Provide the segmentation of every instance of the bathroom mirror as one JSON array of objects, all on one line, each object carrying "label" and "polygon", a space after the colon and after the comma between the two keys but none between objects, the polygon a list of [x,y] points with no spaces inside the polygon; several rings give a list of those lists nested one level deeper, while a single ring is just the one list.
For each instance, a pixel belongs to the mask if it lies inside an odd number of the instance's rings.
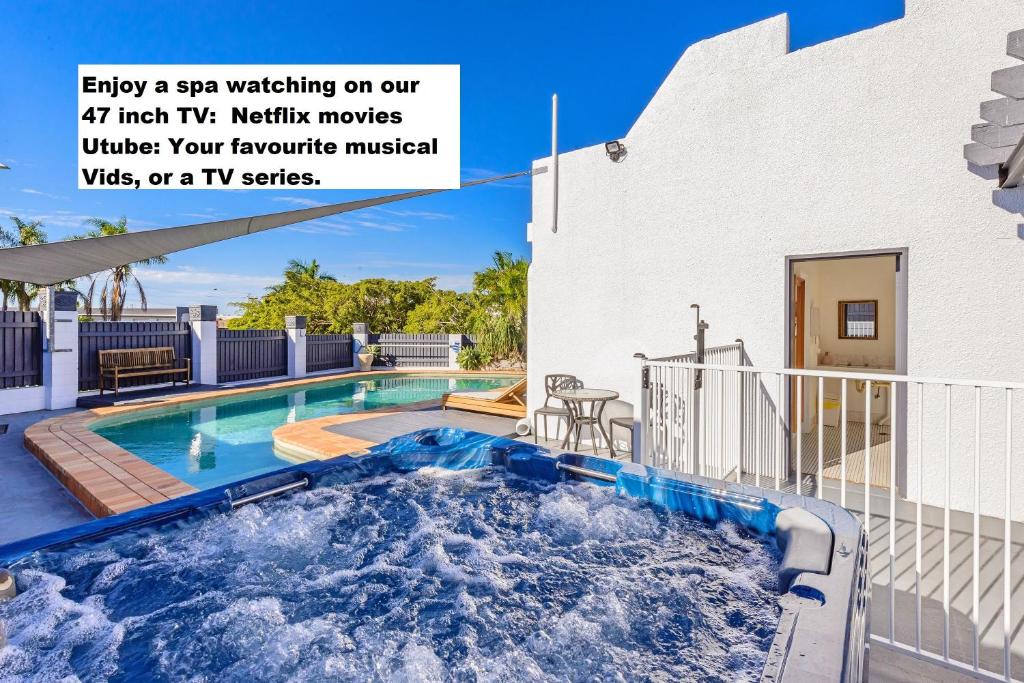
[{"label": "bathroom mirror", "polygon": [[878,300],[860,300],[858,301],[839,301],[839,328],[838,335],[840,339],[855,339],[878,340]]}]

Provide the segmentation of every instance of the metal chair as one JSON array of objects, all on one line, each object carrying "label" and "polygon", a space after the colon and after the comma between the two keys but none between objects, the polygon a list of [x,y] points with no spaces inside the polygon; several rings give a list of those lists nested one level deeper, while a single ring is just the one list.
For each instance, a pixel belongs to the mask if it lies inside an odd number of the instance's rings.
[{"label": "metal chair", "polygon": [[614,448],[614,428],[617,427],[627,429],[630,435],[630,443],[632,443],[633,437],[634,421],[632,417],[617,417],[609,420],[609,449],[611,457],[615,458],[617,455]]},{"label": "metal chair", "polygon": [[631,403],[620,400],[607,402],[601,421],[607,425],[608,443],[610,457],[614,458],[618,455],[614,444],[615,428],[625,429],[629,432],[631,445],[634,426],[634,408]]},{"label": "metal chair", "polygon": [[561,406],[550,406],[553,391],[583,387],[583,383],[574,376],[565,374],[553,374],[545,376],[545,400],[544,405],[534,411],[534,431],[535,443],[538,443],[537,416],[543,417],[545,441],[548,439],[548,427],[547,418],[556,416],[556,441],[558,437],[560,420],[565,419],[567,424],[567,430],[572,428],[572,414],[563,401]]}]

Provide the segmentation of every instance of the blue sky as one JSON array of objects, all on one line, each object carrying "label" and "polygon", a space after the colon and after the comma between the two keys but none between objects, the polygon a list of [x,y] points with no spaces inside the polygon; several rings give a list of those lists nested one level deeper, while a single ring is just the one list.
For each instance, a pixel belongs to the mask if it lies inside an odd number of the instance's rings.
[{"label": "blue sky", "polygon": [[[127,216],[134,230],[186,224],[369,196],[373,192],[256,190],[244,192],[76,190],[76,72],[78,63],[460,63],[462,100],[462,170],[465,179],[528,168],[531,160],[548,154],[551,92],[560,96],[560,146],[565,151],[623,136],[689,43],[783,12],[789,12],[794,50],[901,17],[903,0],[861,0],[845,3],[793,0],[698,2],[421,2],[137,2],[0,2],[0,7],[0,160],[14,169],[0,172],[0,220],[11,214],[44,221],[52,241],[81,231],[84,218]],[[283,229],[172,255],[166,265],[141,272],[152,306],[229,302],[259,293],[280,273],[288,258],[317,259],[327,271],[346,281],[367,277],[418,278],[438,275],[440,286],[467,290],[474,272],[498,249],[529,257],[524,225],[531,219],[529,181],[445,193],[306,226]]]}]

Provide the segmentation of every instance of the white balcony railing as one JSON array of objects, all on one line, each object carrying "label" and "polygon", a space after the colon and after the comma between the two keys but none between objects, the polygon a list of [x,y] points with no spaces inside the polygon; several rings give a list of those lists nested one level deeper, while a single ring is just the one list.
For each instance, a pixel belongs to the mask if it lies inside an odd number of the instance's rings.
[{"label": "white balcony railing", "polygon": [[708,350],[701,365],[692,354],[657,360],[641,359],[642,383],[637,452],[647,464],[831,500],[859,514],[870,534],[873,584],[872,642],[984,678],[1016,681],[1024,675],[1024,587],[1024,496],[1014,496],[1014,483],[1024,482],[1023,411],[1014,412],[1014,396],[1024,394],[1024,384],[913,377],[884,373],[758,368],[744,365],[742,347]]}]

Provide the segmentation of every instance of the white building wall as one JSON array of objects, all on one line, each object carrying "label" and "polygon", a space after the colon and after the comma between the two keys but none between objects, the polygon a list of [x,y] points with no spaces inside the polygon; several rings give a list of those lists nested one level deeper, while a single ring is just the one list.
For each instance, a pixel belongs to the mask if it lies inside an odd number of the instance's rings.
[{"label": "white building wall", "polygon": [[[635,404],[639,385],[635,351],[654,357],[693,349],[694,318],[689,305],[697,302],[710,325],[708,345],[725,344],[741,336],[754,365],[785,366],[787,256],[881,249],[908,249],[908,374],[1024,380],[1021,333],[1024,328],[1024,242],[1015,237],[1017,218],[992,204],[993,183],[969,172],[961,155],[981,101],[998,97],[989,90],[992,71],[1020,63],[1005,55],[1007,33],[1024,27],[1024,12],[1018,0],[908,0],[905,19],[788,54],[788,20],[782,15],[688,48],[623,141],[629,153],[621,163],[611,163],[600,145],[560,155],[559,230],[550,232],[550,173],[534,176],[530,307],[529,382],[538,389],[547,373],[569,371],[591,386],[615,388]],[[929,451],[925,459],[928,498],[942,496],[942,462]],[[995,457],[986,461],[985,477],[999,474]],[[541,391],[530,392],[530,409],[544,401]],[[913,489],[917,472],[907,471]]]}]

